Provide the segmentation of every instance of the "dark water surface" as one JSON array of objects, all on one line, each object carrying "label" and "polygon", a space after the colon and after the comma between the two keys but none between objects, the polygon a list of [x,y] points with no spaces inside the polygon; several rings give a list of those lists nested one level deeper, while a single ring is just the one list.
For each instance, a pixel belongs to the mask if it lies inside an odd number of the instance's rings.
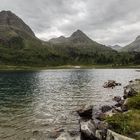
[{"label": "dark water surface", "polygon": [[[50,70],[35,72],[16,72],[18,71],[10,72],[0,72],[0,140],[48,140],[47,136],[48,136],[50,132],[61,127],[67,130],[73,129],[73,128],[77,129],[78,125],[77,114],[73,111],[80,106],[86,104],[92,104],[96,107],[106,104],[110,104],[112,103],[111,99],[116,95],[123,95],[123,88],[131,79],[140,78],[140,73],[135,70],[131,69],[63,69],[59,70]],[[105,89],[102,87],[103,83],[110,79],[112,79],[122,83],[122,87],[117,87],[113,89]]]}]

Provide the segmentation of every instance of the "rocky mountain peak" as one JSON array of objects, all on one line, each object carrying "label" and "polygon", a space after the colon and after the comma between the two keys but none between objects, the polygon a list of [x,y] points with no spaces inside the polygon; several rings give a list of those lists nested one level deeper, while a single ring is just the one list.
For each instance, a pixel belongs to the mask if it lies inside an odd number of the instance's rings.
[{"label": "rocky mountain peak", "polygon": [[21,19],[13,13],[10,11],[1,11],[0,14],[0,28],[4,29],[5,27],[5,29],[8,28],[17,29],[25,32],[33,36],[35,36],[33,32],[28,25],[25,24],[22,19]]}]

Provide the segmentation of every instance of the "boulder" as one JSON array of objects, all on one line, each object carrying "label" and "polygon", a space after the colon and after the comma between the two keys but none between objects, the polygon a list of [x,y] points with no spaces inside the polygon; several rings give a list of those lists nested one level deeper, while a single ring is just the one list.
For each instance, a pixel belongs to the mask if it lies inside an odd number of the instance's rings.
[{"label": "boulder", "polygon": [[106,140],[136,140],[119,134],[110,130],[107,130],[107,135]]},{"label": "boulder", "polygon": [[96,139],[95,140],[97,139],[95,135],[96,131],[96,125],[93,120],[89,120],[87,121],[81,120],[80,122],[80,126],[81,136],[83,140],[85,139],[86,140],[86,139],[89,140],[91,139],[92,140]]},{"label": "boulder", "polygon": [[115,107],[121,107],[124,103],[125,100],[120,100],[116,105],[115,103]]},{"label": "boulder", "polygon": [[114,88],[116,86],[121,86],[121,83],[117,83],[116,81],[112,80],[108,80],[108,82],[105,82],[103,86],[105,88]]},{"label": "boulder", "polygon": [[116,82],[113,80],[108,80],[108,82],[105,82],[103,86],[104,88],[108,88],[113,87],[111,88],[115,87],[116,83],[115,85]]},{"label": "boulder", "polygon": [[128,86],[124,87],[124,96],[123,97],[124,99],[135,96],[137,94],[137,90],[136,92],[131,86]]},{"label": "boulder", "polygon": [[121,97],[119,96],[115,96],[113,99],[114,101],[119,102],[121,101]]},{"label": "boulder", "polygon": [[112,111],[112,112],[116,114],[117,113],[122,113],[123,112],[121,108],[122,107],[115,107],[117,108],[113,108]]},{"label": "boulder", "polygon": [[80,117],[91,119],[92,118],[92,114],[93,106],[91,105],[86,105],[77,110],[77,114],[78,113]]},{"label": "boulder", "polygon": [[104,113],[109,111],[113,108],[112,107],[108,105],[105,105],[101,107],[101,111]]}]

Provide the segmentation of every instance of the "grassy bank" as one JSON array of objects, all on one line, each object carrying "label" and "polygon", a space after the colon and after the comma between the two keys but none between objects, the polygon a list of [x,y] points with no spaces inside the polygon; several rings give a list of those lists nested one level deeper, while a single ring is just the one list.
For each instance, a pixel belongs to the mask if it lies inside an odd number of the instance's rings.
[{"label": "grassy bank", "polygon": [[137,139],[135,140],[140,140],[140,91],[137,95],[128,99],[127,106],[129,111],[128,112],[115,114],[114,116],[110,117],[109,117],[105,120],[109,123],[110,129],[111,129],[116,132],[120,134],[121,134]]},{"label": "grassy bank", "polygon": [[86,69],[93,69],[91,68],[99,69],[97,68],[104,69],[109,69],[107,68],[112,69],[122,69],[120,68],[124,69],[122,68],[126,69],[124,68],[140,69],[140,65],[130,65],[120,66],[104,65],[79,65],[81,66],[70,65],[54,66],[22,66],[6,65],[0,65],[0,71],[4,71],[8,70],[7,71],[13,70],[17,70],[21,71],[19,70],[36,71],[42,70],[53,69],[79,69],[77,68]]}]

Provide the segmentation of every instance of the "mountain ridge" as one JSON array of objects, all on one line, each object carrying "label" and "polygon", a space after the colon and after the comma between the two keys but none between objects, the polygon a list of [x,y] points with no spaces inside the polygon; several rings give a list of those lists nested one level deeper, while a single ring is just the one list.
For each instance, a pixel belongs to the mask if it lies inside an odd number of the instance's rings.
[{"label": "mountain ridge", "polygon": [[140,52],[140,35],[138,36],[137,36],[135,40],[131,43],[127,45],[120,50],[123,52]]},{"label": "mountain ridge", "polygon": [[4,28],[9,28],[13,29],[11,28],[19,29],[25,32],[30,35],[35,37],[35,35],[31,28],[26,24],[25,24],[23,20],[10,11],[1,11],[0,14],[0,26],[2,26]]},{"label": "mountain ridge", "polygon": [[55,41],[54,43],[50,42],[45,42],[37,38],[30,27],[21,19],[17,16],[11,12],[7,11],[4,11],[0,12],[0,47],[0,65],[19,65],[42,66],[49,66],[72,65],[84,65],[107,64],[126,64],[131,60],[133,60],[129,54],[123,55],[125,54],[120,54],[116,51],[91,39],[84,33],[80,30],[77,30],[68,37],[61,36],[58,38],[50,40],[52,41],[56,40]]}]

